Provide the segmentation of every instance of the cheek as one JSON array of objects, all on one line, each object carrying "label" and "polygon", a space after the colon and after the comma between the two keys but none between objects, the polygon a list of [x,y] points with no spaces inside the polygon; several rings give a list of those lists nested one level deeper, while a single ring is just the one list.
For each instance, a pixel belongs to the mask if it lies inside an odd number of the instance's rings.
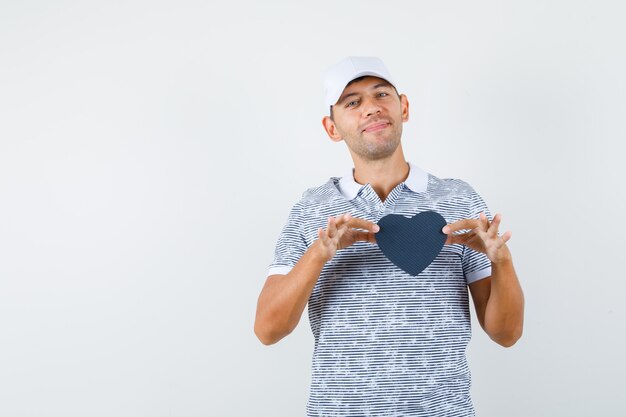
[{"label": "cheek", "polygon": [[[353,120],[347,117],[344,117],[340,120],[336,120],[335,125],[339,133],[343,136],[345,136],[345,133],[349,133],[354,132],[358,130],[358,121]],[[356,132],[359,133],[361,132]]]}]

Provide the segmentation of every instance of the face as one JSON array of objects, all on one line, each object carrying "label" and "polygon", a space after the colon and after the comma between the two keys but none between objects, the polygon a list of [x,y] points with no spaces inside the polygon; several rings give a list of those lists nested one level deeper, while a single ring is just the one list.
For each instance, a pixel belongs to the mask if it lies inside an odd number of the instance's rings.
[{"label": "face", "polygon": [[377,160],[386,158],[392,155],[399,146],[402,132],[402,123],[408,120],[408,101],[405,95],[398,96],[394,88],[386,81],[376,77],[367,77],[348,85],[337,102],[333,107],[333,121],[327,115],[323,120],[324,127],[330,138],[335,141],[344,140],[353,155],[365,160]]}]

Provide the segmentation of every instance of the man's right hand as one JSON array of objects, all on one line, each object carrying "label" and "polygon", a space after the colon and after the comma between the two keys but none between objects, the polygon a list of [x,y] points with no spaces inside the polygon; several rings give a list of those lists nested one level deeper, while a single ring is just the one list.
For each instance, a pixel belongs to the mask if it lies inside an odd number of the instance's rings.
[{"label": "man's right hand", "polygon": [[268,345],[275,343],[290,333],[297,325],[325,264],[334,257],[337,250],[345,248],[359,241],[366,241],[376,244],[375,233],[379,231],[379,226],[369,221],[358,218],[354,218],[348,213],[341,216],[329,218],[327,228],[318,230],[318,239],[309,247],[291,270],[286,275],[278,274],[269,276],[259,297],[255,322],[255,333],[261,342]]},{"label": "man's right hand", "polygon": [[348,213],[337,217],[329,217],[326,230],[320,227],[318,230],[318,235],[319,239],[314,242],[318,255],[326,262],[331,260],[334,256],[336,251],[350,246],[358,241],[366,241],[372,243],[376,243],[375,235],[380,229],[378,225],[372,222],[359,218],[354,218]]}]

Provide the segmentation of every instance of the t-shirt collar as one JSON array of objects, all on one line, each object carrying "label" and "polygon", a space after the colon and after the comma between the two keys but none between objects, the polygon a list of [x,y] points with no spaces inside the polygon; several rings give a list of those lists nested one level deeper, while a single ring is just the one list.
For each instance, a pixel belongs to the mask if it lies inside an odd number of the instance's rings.
[{"label": "t-shirt collar", "polygon": [[[409,169],[409,173],[404,183],[409,189],[417,193],[426,191],[428,182],[428,174],[417,166],[408,161]],[[354,168],[351,168],[339,181],[337,185],[339,190],[343,196],[350,200],[354,199],[362,188],[366,185],[357,183],[354,179]]]}]

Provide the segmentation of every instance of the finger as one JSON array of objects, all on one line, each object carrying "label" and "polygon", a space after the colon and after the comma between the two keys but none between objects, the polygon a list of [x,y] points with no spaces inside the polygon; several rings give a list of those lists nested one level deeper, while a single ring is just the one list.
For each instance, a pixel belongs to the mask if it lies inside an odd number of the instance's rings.
[{"label": "finger", "polygon": [[365,241],[371,243],[377,243],[376,238],[374,233],[359,231],[355,231],[353,236],[355,241]]},{"label": "finger", "polygon": [[335,217],[337,227],[340,227],[349,221],[352,217],[353,216],[349,213],[348,213],[343,214],[343,215]]},{"label": "finger", "polygon": [[328,240],[329,240],[326,232],[322,227],[318,228],[318,236],[324,246],[327,246],[328,244]]},{"label": "finger", "polygon": [[506,231],[501,237],[504,245],[507,241],[509,241],[512,236],[512,232],[510,231]]},{"label": "finger", "polygon": [[465,233],[456,235],[452,234],[448,235],[448,236],[444,244],[448,245],[455,244],[460,244],[464,245],[472,236],[474,234],[470,233]]},{"label": "finger", "polygon": [[481,223],[481,230],[485,231],[489,231],[488,230],[490,226],[489,221],[487,217],[484,212],[481,212],[479,215],[479,219]]},{"label": "finger", "polygon": [[447,225],[442,229],[442,233],[449,234],[461,230],[468,229],[470,230],[480,226],[480,220],[476,219],[463,219]]},{"label": "finger", "polygon": [[336,242],[340,242],[343,236],[347,231],[348,229],[345,224],[343,226],[337,229],[337,232],[335,236],[333,236],[334,241]]},{"label": "finger", "polygon": [[350,221],[353,217],[348,213],[345,214],[336,218],[336,224],[337,230],[342,230],[347,231],[350,227]]},{"label": "finger", "polygon": [[348,227],[352,228],[356,228],[370,231],[370,232],[374,233],[379,232],[380,228],[377,224],[367,220],[359,218],[351,218],[347,223]]},{"label": "finger", "polygon": [[334,237],[337,233],[336,221],[334,217],[332,217],[332,216],[328,218],[327,231],[328,236],[330,239],[334,238]]},{"label": "finger", "polygon": [[494,216],[494,218],[491,224],[491,225],[487,231],[490,237],[497,237],[497,235],[502,216],[498,213]]}]

